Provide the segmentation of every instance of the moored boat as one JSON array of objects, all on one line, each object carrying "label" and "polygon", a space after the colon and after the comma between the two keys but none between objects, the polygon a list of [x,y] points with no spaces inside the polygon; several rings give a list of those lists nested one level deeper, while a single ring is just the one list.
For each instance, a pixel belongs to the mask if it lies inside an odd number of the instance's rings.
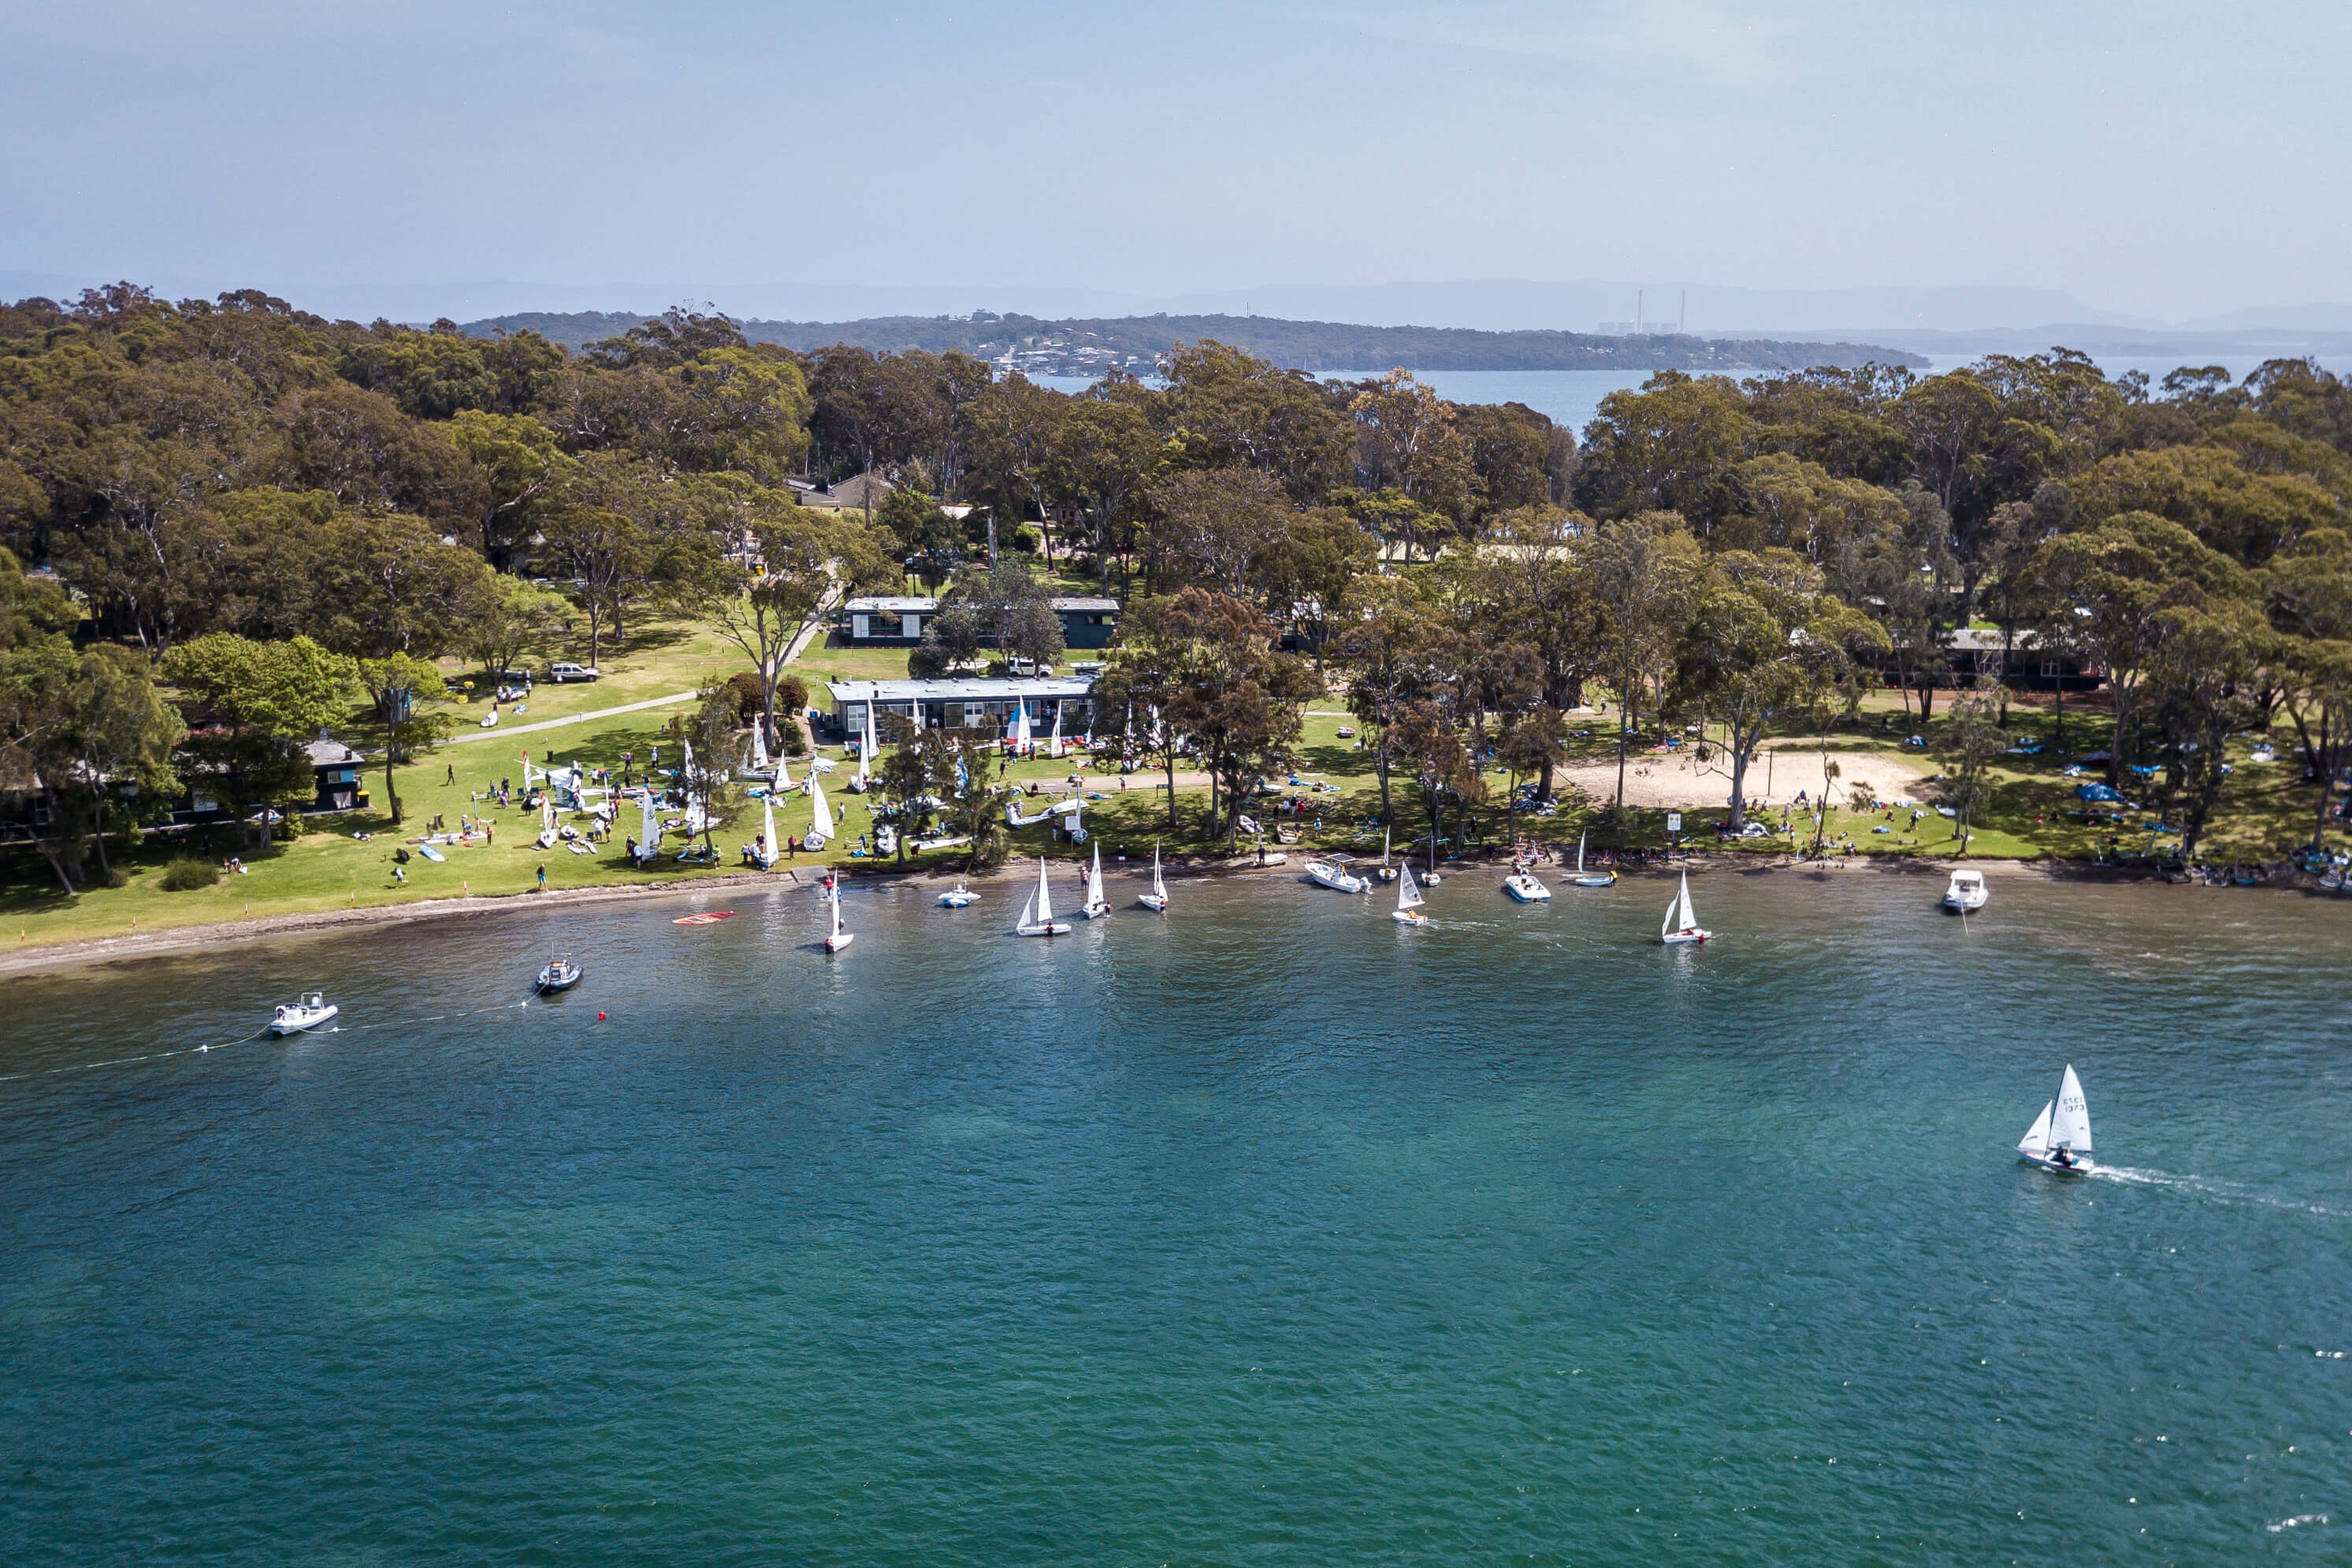
[{"label": "moored boat", "polygon": [[267,1031],[275,1037],[316,1028],[338,1016],[340,1007],[326,1001],[321,992],[303,994],[295,1003],[278,1005]]},{"label": "moored boat", "polygon": [[1515,900],[1524,903],[1549,901],[1552,896],[1550,889],[1543,885],[1528,869],[1516,868],[1504,879],[1503,889]]},{"label": "moored boat", "polygon": [[1966,912],[1983,908],[1990,897],[1982,872],[1972,869],[1959,869],[1952,872],[1941,901],[1945,909],[1959,912]]},{"label": "moored boat", "polygon": [[1613,868],[1601,872],[1587,872],[1585,857],[1587,834],[1580,832],[1575,870],[1568,879],[1571,885],[1581,888],[1597,889],[1612,887],[1618,879]]},{"label": "moored boat", "polygon": [[580,983],[584,972],[568,954],[551,958],[538,973],[534,987],[541,995],[557,994],[570,990]]},{"label": "moored boat", "polygon": [[1345,893],[1352,894],[1365,892],[1369,885],[1366,880],[1349,872],[1336,858],[1310,858],[1303,864],[1307,879],[1319,886]]},{"label": "moored boat", "polygon": [[1168,912],[1169,901],[1161,869],[1160,847],[1155,844],[1154,853],[1152,884],[1150,890],[1139,896],[1139,902],[1145,908],[1162,913]]},{"label": "moored boat", "polygon": [[937,900],[940,905],[949,908],[964,908],[976,901],[981,896],[960,880],[955,888],[941,893]]}]

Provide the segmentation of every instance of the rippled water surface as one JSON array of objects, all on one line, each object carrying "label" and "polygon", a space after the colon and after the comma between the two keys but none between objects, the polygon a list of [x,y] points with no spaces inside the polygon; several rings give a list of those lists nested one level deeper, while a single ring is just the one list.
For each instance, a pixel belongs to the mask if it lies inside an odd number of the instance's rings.
[{"label": "rippled water surface", "polygon": [[[1655,946],[1661,880],[1517,909],[1477,873],[1432,891],[1433,931],[1395,929],[1384,905],[1280,882],[1178,886],[1171,919],[1125,910],[1050,944],[1000,935],[1017,897],[942,912],[912,889],[851,892],[852,950],[828,962],[813,894],[746,894],[730,921],[693,929],[661,901],[420,924],[7,982],[0,1087],[0,1531],[12,1562],[916,1563],[2347,1562],[2352,1539],[2352,908],[2264,892],[2076,886],[2001,878],[1984,916],[1947,919],[1924,879],[1716,873],[1693,881],[1719,943],[1697,953]],[[2071,1059],[2086,1082],[2105,1175],[2061,1184],[2008,1153]],[[313,984],[342,1004],[344,1028],[287,1044],[240,1042],[272,1003]],[[569,998],[517,1006],[547,948],[578,952],[589,977]]]}]

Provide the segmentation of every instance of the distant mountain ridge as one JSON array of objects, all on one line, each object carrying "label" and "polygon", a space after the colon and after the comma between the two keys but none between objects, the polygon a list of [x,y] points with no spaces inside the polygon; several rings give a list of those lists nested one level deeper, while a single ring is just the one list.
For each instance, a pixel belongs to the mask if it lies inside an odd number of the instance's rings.
[{"label": "distant mountain ridge", "polygon": [[[1169,315],[1052,321],[979,310],[968,317],[885,317],[838,322],[742,321],[745,336],[805,352],[844,343],[880,352],[961,352],[1037,374],[1100,374],[1116,368],[1140,374],[1178,344],[1210,338],[1290,367],[1311,371],[1378,370],[1394,366],[1437,371],[1619,370],[1749,371],[1873,363],[1925,368],[1927,360],[1901,350],[1864,343],[1757,338],[1709,338],[1664,332],[1616,336],[1544,331],[1496,331],[1458,328],[1389,327],[1225,314]],[[646,318],[614,312],[520,313],[465,323],[470,335],[530,330],[574,348],[621,333]]]}]

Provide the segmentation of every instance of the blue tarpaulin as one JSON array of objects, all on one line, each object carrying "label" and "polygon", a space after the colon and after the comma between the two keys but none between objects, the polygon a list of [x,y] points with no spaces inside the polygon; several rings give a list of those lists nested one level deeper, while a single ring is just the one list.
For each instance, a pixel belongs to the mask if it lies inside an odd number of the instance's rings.
[{"label": "blue tarpaulin", "polygon": [[2087,784],[2076,786],[2075,792],[2080,798],[2087,802],[2101,803],[2120,802],[2122,797],[2113,787],[2104,784]]}]

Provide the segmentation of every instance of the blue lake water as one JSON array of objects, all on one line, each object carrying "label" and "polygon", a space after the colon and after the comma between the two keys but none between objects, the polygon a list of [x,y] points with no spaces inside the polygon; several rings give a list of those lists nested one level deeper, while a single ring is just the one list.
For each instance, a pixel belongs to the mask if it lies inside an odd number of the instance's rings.
[{"label": "blue lake water", "polygon": [[[1050,944],[1004,937],[1016,889],[949,913],[915,888],[852,890],[854,948],[828,962],[813,892],[594,905],[401,926],[12,980],[0,1080],[0,1530],[10,1562],[884,1563],[1612,1562],[1739,1563],[2344,1563],[2352,1532],[2352,906],[2259,891],[2100,887],[2000,877],[1983,916],[1946,918],[1926,878],[1713,872],[1693,879],[1708,950],[1660,949],[1663,879],[1520,909],[1476,873],[1432,890],[1433,931],[1399,931],[1384,905],[1279,880],[1178,884],[1171,919],[1126,910]],[[2105,1174],[2061,1183],[2009,1153],[2070,1060],[2084,1078]],[[318,984],[345,1008],[339,1033],[241,1044],[271,1003]],[[562,1000],[520,1005],[530,971],[559,946],[585,959],[587,981]],[[698,906],[738,912],[701,929],[671,923]]]}]

